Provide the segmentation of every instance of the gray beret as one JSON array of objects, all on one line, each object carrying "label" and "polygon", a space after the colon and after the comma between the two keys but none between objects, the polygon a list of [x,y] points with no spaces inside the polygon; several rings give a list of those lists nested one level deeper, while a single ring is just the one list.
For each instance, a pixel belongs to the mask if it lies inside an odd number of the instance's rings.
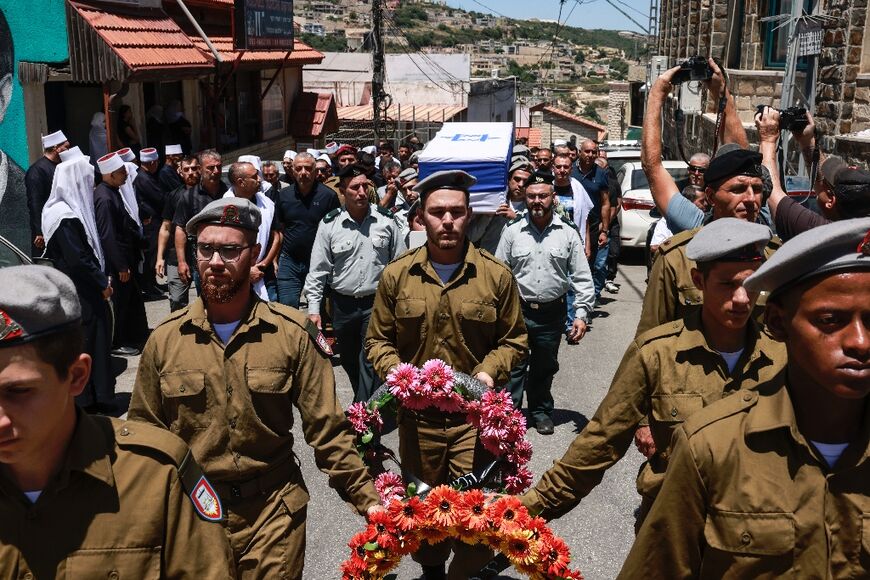
[{"label": "gray beret", "polygon": [[811,229],[796,236],[787,242],[760,268],[744,282],[744,287],[751,292],[766,291],[773,293],[780,293],[816,275],[841,271],[870,270],[870,218],[861,218],[834,222]]},{"label": "gray beret", "polygon": [[211,202],[197,214],[188,221],[185,230],[190,235],[195,235],[197,227],[202,224],[210,224],[230,226],[257,232],[261,223],[261,211],[247,199],[236,197],[226,197]]},{"label": "gray beret", "polygon": [[76,289],[72,281],[65,274],[51,267],[31,265],[0,268],[0,347],[23,344],[66,329],[81,322],[81,308]]},{"label": "gray beret", "polygon": [[519,155],[528,156],[530,150],[526,145],[518,144],[513,147],[512,152],[513,156]]},{"label": "gray beret", "polygon": [[417,170],[412,167],[408,167],[407,169],[403,169],[399,175],[399,179],[402,183],[406,183],[413,179],[417,179]]},{"label": "gray beret", "polygon": [[531,172],[533,171],[533,167],[530,161],[526,158],[522,156],[516,156],[513,160],[509,170],[509,174],[511,174],[515,171],[519,170],[523,170]]},{"label": "gray beret", "polygon": [[764,259],[763,250],[772,237],[772,231],[765,225],[751,222],[731,217],[725,217],[713,221],[701,228],[694,236],[686,247],[686,255],[689,259],[699,262],[712,262],[716,261],[737,262],[760,261]]},{"label": "gray beret", "polygon": [[468,192],[477,181],[475,177],[461,170],[446,170],[434,172],[414,186],[412,189],[422,195],[434,190],[443,189],[450,189]]}]

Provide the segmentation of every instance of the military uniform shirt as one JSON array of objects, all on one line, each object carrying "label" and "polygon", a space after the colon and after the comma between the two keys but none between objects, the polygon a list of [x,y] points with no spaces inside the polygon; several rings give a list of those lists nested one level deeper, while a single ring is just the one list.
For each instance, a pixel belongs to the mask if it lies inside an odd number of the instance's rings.
[{"label": "military uniform shirt", "polygon": [[638,492],[651,499],[657,494],[669,459],[669,449],[673,431],[696,411],[742,388],[752,388],[780,372],[787,360],[784,345],[771,339],[751,319],[746,328],[747,343],[734,369],[730,374],[724,358],[709,346],[701,327],[700,312],[694,312],[685,319],[657,327],[638,338],[629,346],[617,370],[609,390],[590,422],[571,444],[563,457],[554,463],[523,501],[546,518],[559,517],[572,509],[600,482],[606,470],[622,458],[632,443],[636,427],[647,418],[657,450],[638,476]]},{"label": "military uniform shirt", "polygon": [[554,213],[550,222],[542,232],[532,223],[531,215],[527,212],[510,222],[503,232],[495,255],[507,264],[514,273],[521,297],[528,302],[549,302],[564,296],[571,287],[574,291],[575,296],[574,305],[577,318],[586,319],[592,310],[594,291],[591,274],[580,237],[573,223]]},{"label": "military uniform shirt", "polygon": [[130,419],[146,421],[172,431],[186,441],[206,474],[217,483],[246,482],[286,465],[289,481],[297,483],[290,492],[302,506],[308,498],[293,452],[293,406],[299,410],[305,439],[314,449],[316,465],[329,476],[330,484],[362,514],[379,500],[367,471],[354,446],[354,437],[336,395],[333,370],[328,357],[318,350],[310,333],[311,322],[296,309],[256,298],[225,346],[207,318],[202,299],[173,314],[154,330],[143,351],[129,410]]},{"label": "military uniform shirt", "polygon": [[333,291],[358,298],[374,295],[382,271],[387,264],[406,249],[400,226],[392,215],[376,206],[370,205],[369,212],[360,224],[345,209],[334,210],[324,218],[318,228],[311,256],[309,272],[305,281],[304,292],[308,300],[308,314],[320,314],[320,306],[323,296],[324,287],[328,282]]},{"label": "military uniform shirt", "polygon": [[798,429],[784,371],[751,391],[741,391],[698,412],[675,432],[673,453],[663,485],[618,577],[624,579],[725,578],[754,579],[791,578],[870,578],[870,405],[866,399],[854,403],[865,407],[862,430],[832,469]]},{"label": "military uniform shirt", "polygon": [[[59,472],[33,504],[0,470],[0,577],[23,579],[64,578],[88,579],[231,578],[232,556],[222,524],[200,518],[188,494],[195,490],[201,473],[181,440],[167,432],[148,425],[87,415],[79,410],[74,432]],[[189,489],[182,480],[194,482]]]},{"label": "military uniform shirt", "polygon": [[468,243],[462,264],[447,283],[443,283],[430,263],[427,245],[408,252],[384,268],[378,288],[366,338],[366,354],[380,377],[385,378],[390,369],[404,361],[419,366],[431,358],[440,358],[457,370],[472,375],[482,372],[489,374],[498,385],[507,383],[510,371],[528,351],[528,341],[516,284],[510,271],[501,261]]}]

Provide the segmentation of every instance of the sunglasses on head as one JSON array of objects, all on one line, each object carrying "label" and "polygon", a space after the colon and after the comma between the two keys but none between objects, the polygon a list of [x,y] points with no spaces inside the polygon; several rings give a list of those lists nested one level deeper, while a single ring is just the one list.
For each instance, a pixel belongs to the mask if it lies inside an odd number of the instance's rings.
[{"label": "sunglasses on head", "polygon": [[700,173],[704,173],[707,169],[704,167],[690,165],[688,168],[688,171]]}]

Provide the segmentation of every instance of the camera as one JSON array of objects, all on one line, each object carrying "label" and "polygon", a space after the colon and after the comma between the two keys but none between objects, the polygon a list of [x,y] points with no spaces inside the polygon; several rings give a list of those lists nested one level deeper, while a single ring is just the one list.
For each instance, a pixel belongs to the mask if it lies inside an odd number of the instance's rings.
[{"label": "camera", "polygon": [[712,68],[710,67],[706,58],[702,56],[694,56],[680,64],[680,68],[673,76],[671,82],[674,85],[689,81],[703,81],[712,78],[713,72]]},{"label": "camera", "polygon": [[[778,110],[780,114],[780,119],[779,124],[781,130],[785,130],[797,132],[801,132],[808,126],[809,122],[806,109],[801,107],[790,107],[783,110]],[[757,105],[757,113],[763,114],[765,105]]]}]

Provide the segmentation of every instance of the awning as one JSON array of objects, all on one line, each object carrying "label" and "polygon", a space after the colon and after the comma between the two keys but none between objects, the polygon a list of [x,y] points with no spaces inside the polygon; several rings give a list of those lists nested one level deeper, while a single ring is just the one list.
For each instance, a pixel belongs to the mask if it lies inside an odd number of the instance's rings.
[{"label": "awning", "polygon": [[111,11],[82,2],[67,0],[67,21],[71,75],[75,82],[95,82],[161,79],[208,74],[214,70],[214,59],[199,49],[174,21],[163,10],[142,8],[130,9],[120,6],[113,6]]},{"label": "awning", "polygon": [[[387,116],[394,121],[409,122],[444,122],[461,120],[455,118],[466,112],[467,107],[458,105],[391,105],[387,112]],[[369,105],[346,106],[338,108],[338,117],[340,121],[371,121],[373,117],[373,107]]]},{"label": "awning", "polygon": [[[285,60],[286,52],[277,51],[252,50],[244,51],[237,51],[233,49],[233,42],[231,37],[219,37],[209,36],[210,41],[223,58],[225,65],[232,64],[239,58],[239,66],[251,65],[255,68],[279,67]],[[286,60],[285,66],[297,67],[310,64],[320,64],[324,58],[324,55],[301,41],[295,40],[293,50]],[[209,49],[201,38],[197,36],[189,36],[190,41],[202,51],[208,53]]]},{"label": "awning", "polygon": [[320,137],[336,131],[339,125],[336,106],[333,93],[302,92],[293,102],[293,112],[290,129],[290,134],[297,138],[306,137]]}]

